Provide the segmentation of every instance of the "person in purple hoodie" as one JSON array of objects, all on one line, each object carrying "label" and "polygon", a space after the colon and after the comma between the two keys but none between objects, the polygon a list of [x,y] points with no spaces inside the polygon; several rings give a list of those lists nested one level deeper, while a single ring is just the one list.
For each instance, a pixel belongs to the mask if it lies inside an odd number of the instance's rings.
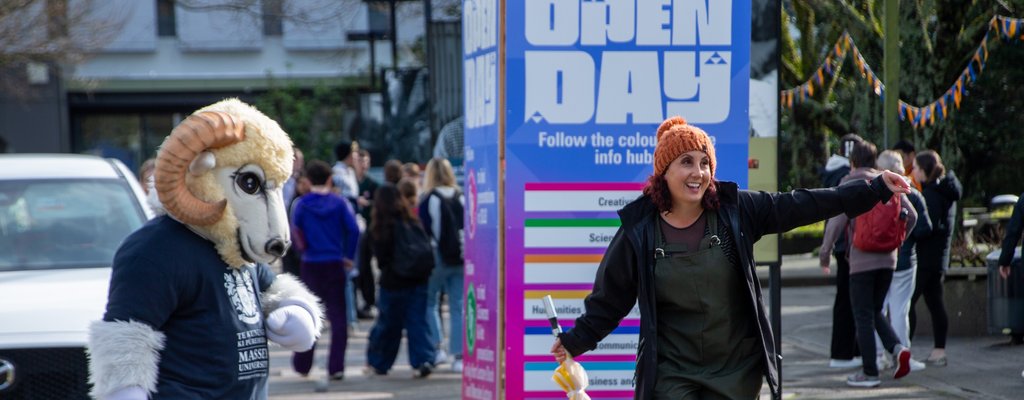
[{"label": "person in purple hoodie", "polygon": [[[359,230],[354,213],[348,201],[332,191],[332,169],[326,162],[314,160],[307,165],[306,174],[312,185],[311,190],[297,201],[292,212],[293,236],[297,250],[302,252],[300,279],[323,301],[331,328],[330,353],[328,359],[328,374],[332,380],[344,379],[345,359],[348,338],[345,289],[348,283],[347,272],[353,268],[359,234]],[[294,354],[292,361],[294,370],[304,376],[308,375],[313,363],[315,346],[309,351]]]}]

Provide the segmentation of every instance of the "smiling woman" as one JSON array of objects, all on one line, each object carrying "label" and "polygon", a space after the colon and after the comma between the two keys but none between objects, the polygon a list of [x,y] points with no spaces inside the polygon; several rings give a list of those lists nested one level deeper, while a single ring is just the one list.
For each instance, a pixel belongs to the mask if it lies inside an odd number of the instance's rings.
[{"label": "smiling woman", "polygon": [[855,215],[868,210],[879,201],[910,190],[897,174],[884,174],[871,182],[860,181],[829,189],[800,190],[787,193],[770,193],[739,190],[735,183],[715,180],[716,162],[715,148],[707,133],[677,116],[664,121],[658,129],[652,172],[642,196],[619,211],[621,222],[599,266],[592,293],[585,300],[586,311],[575,322],[573,329],[560,335],[551,350],[559,362],[594,349],[637,304],[641,315],[636,374],[636,398],[683,398],[694,394],[734,399],[756,399],[766,377],[773,392],[778,393],[778,358],[754,269],[753,244],[764,235],[781,232],[843,213]]}]

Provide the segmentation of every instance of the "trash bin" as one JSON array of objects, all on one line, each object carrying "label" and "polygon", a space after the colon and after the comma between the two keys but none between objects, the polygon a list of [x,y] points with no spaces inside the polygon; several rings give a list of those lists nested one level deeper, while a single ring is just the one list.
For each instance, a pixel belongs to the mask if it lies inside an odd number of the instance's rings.
[{"label": "trash bin", "polygon": [[1011,265],[1013,271],[1007,280],[1000,276],[998,263],[1001,250],[996,250],[990,253],[986,258],[988,269],[988,325],[990,333],[997,334],[1011,335],[1014,342],[1020,342],[1024,337],[1024,268],[1021,268],[1021,247],[1017,247]]}]

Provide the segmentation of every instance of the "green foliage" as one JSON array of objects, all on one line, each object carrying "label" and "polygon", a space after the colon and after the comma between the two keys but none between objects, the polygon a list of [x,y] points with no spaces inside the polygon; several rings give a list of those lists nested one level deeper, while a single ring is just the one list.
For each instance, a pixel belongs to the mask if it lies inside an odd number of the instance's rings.
[{"label": "green foliage", "polygon": [[820,221],[815,223],[799,227],[791,230],[782,234],[783,239],[791,239],[803,237],[816,238],[820,240],[823,236],[824,233],[825,221]]},{"label": "green foliage", "polygon": [[[901,121],[899,133],[890,143],[902,138],[910,140],[919,149],[932,149],[938,151],[948,169],[954,170],[964,185],[964,200],[960,206],[985,205],[993,195],[1020,192],[1024,173],[1016,164],[1024,152],[1024,144],[1014,128],[1024,125],[1017,89],[1024,80],[1024,41],[991,40],[989,44],[990,57],[980,78],[968,86],[959,110],[953,111],[951,119],[917,130]],[[1024,17],[1024,0],[987,1],[918,0],[900,2],[901,75],[899,97],[913,105],[924,106],[941,97],[966,66],[985,33],[992,15]],[[818,175],[838,137],[852,131],[882,147],[884,125],[881,99],[873,94],[848,56],[837,74],[816,90],[811,99],[782,111],[780,139],[782,153],[780,189],[820,186]],[[784,0],[782,10],[782,88],[798,86],[811,76],[844,30],[849,31],[866,60],[880,77],[884,74],[883,56],[882,1],[836,1]]]},{"label": "green foliage", "polygon": [[270,82],[270,90],[259,96],[254,105],[271,118],[278,122],[291,137],[295,145],[303,151],[306,160],[319,159],[330,163],[334,160],[333,149],[335,143],[342,139],[352,140],[346,137],[341,124],[343,114],[351,107],[345,101],[349,92],[344,87],[330,85],[320,82],[310,89],[301,87],[294,83],[281,84],[272,78],[268,78]]}]

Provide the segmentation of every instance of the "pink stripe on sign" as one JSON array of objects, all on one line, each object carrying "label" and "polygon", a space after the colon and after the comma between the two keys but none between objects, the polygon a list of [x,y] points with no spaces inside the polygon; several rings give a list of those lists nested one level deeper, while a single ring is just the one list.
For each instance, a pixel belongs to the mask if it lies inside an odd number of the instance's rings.
[{"label": "pink stripe on sign", "polygon": [[622,191],[641,191],[646,183],[630,182],[535,182],[525,184],[525,191]]}]

